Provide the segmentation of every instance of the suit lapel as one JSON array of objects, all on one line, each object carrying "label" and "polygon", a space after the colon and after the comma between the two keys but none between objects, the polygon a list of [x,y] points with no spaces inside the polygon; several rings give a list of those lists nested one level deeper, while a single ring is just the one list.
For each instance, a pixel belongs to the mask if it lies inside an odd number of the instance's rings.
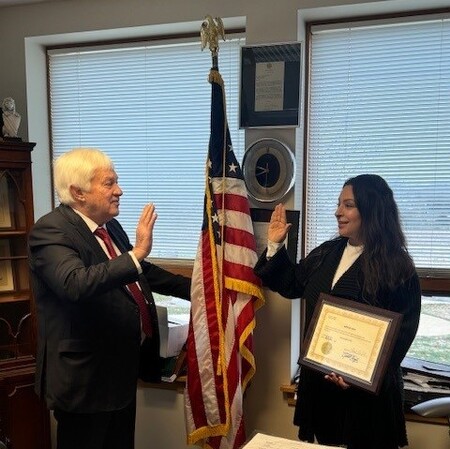
[{"label": "suit lapel", "polygon": [[109,259],[107,256],[94,235],[89,228],[85,222],[71,207],[64,205],[60,205],[57,209],[65,218],[70,225],[70,229],[74,234],[80,236],[75,240],[78,241],[83,242],[83,247],[88,246],[90,250],[94,253],[99,262],[103,262]]},{"label": "suit lapel", "polygon": [[121,253],[128,252],[131,248],[130,243],[123,229],[120,225],[116,220],[112,220],[105,225],[107,229],[109,234],[114,242]]}]

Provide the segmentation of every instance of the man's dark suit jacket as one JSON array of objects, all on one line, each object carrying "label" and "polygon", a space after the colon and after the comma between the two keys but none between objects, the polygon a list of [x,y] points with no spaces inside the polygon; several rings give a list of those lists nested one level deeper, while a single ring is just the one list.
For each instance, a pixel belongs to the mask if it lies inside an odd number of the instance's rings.
[{"label": "man's dark suit jacket", "polygon": [[[122,254],[110,261],[104,251],[82,218],[69,207],[62,205],[37,221],[30,234],[29,241],[29,257],[33,290],[37,308],[38,336],[36,379],[36,392],[47,400],[48,408],[80,413],[87,413],[122,409],[135,398],[138,376],[147,381],[160,381],[159,339],[157,316],[151,291],[188,299],[190,294],[190,279],[174,275],[148,262],[141,262],[143,274],[139,276],[134,262],[128,252],[132,247],[126,234],[120,224],[114,219],[107,223],[108,231]],[[124,286],[138,280],[148,301],[152,318],[153,336],[141,342],[140,316],[138,307]]]}]

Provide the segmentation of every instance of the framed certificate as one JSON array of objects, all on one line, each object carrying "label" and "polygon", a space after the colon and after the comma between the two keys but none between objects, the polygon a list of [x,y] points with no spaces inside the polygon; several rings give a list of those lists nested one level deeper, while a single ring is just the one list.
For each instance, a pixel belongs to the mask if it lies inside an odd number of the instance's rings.
[{"label": "framed certificate", "polygon": [[342,376],[345,382],[376,394],[379,390],[399,331],[402,315],[398,313],[321,293],[310,323],[301,352],[300,363],[304,365],[327,374],[334,372],[338,375]]},{"label": "framed certificate", "polygon": [[240,128],[275,127],[295,127],[299,126],[301,47],[300,42],[272,44],[254,46],[243,46],[241,50],[240,116]]}]

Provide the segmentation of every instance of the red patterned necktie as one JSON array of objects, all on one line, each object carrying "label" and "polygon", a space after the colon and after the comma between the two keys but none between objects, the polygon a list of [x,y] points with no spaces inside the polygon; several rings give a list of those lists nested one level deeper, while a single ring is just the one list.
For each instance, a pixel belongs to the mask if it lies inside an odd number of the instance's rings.
[{"label": "red patterned necktie", "polygon": [[[126,285],[132,295],[139,308],[142,324],[142,329],[146,336],[152,336],[152,329],[149,312],[145,298],[142,292],[138,286],[136,282],[132,283]],[[106,229],[102,227],[98,227],[94,232],[94,234],[101,238],[105,245],[111,258],[117,257],[117,254],[112,243],[111,237],[109,235]]]}]

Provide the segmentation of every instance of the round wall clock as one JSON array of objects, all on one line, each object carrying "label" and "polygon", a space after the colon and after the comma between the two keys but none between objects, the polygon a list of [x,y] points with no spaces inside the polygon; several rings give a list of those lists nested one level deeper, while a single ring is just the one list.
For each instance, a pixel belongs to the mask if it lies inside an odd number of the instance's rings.
[{"label": "round wall clock", "polygon": [[255,142],[248,147],[245,153],[242,164],[243,175],[249,195],[258,201],[263,202],[273,202],[281,200],[289,191],[294,184],[296,168],[294,155],[290,149],[285,144],[278,140],[270,138],[264,138]]}]

